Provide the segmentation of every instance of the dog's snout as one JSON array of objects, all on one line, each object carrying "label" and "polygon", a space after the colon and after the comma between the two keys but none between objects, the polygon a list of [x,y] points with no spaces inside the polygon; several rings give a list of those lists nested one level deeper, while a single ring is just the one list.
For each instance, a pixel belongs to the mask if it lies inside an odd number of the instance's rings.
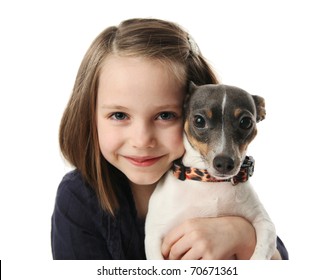
[{"label": "dog's snout", "polygon": [[235,166],[234,160],[232,158],[225,156],[218,156],[214,158],[213,163],[215,169],[219,172],[223,174],[225,174],[233,170]]}]

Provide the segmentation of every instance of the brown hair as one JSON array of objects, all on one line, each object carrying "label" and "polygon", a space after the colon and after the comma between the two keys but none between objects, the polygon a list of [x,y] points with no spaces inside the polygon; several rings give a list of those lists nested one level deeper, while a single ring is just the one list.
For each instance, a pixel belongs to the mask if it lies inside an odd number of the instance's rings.
[{"label": "brown hair", "polygon": [[100,152],[95,118],[97,93],[100,72],[106,57],[113,53],[122,56],[139,56],[162,61],[171,67],[183,69],[185,71],[178,71],[182,77],[178,77],[186,83],[192,81],[198,85],[210,83],[217,83],[217,78],[201,54],[197,47],[189,37],[188,33],[174,23],[156,19],[131,19],[122,22],[119,26],[113,26],[106,29],[95,39],[85,55],[78,71],[72,94],[63,115],[60,126],[59,140],[61,151],[66,160],[80,171],[84,179],[96,192],[103,209],[113,214],[118,207],[117,188],[127,178],[121,172],[107,162]]}]

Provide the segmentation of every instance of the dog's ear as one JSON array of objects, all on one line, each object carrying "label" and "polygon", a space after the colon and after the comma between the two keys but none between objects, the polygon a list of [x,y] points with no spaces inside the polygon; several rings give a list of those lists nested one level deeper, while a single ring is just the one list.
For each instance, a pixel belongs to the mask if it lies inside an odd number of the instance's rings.
[{"label": "dog's ear", "polygon": [[188,89],[188,93],[191,95],[198,87],[193,81],[190,81],[189,84]]},{"label": "dog's ear", "polygon": [[184,100],[183,107],[185,114],[186,114],[188,108],[188,104],[191,96],[192,96],[193,93],[198,87],[194,82],[190,81],[188,85],[188,89]]},{"label": "dog's ear", "polygon": [[264,98],[260,97],[261,96],[252,95],[254,101],[256,106],[257,116],[257,117],[256,121],[258,122],[264,120],[266,115],[265,105],[265,101]]}]

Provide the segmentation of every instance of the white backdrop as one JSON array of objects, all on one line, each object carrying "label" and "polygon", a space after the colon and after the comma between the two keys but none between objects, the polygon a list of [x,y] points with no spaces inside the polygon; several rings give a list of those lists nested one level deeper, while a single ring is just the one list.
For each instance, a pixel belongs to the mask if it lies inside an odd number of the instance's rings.
[{"label": "white backdrop", "polygon": [[50,223],[57,187],[63,175],[70,169],[61,158],[57,140],[58,128],[61,116],[70,95],[77,70],[85,52],[92,41],[103,29],[130,17],[156,17],[177,22],[189,31],[224,83],[239,86],[251,93],[263,96],[266,100],[267,118],[258,125],[259,133],[248,152],[256,158],[256,170],[252,181],[275,224],[279,235],[285,243],[294,262],[325,260],[332,254],[332,214],[330,166],[332,155],[331,96],[333,92],[332,80],[333,76],[332,9],[328,1],[194,1],[147,1],[108,1],[94,0],[90,1],[0,1],[0,56],[1,184],[0,205],[1,209],[0,256],[1,260],[51,260],[50,233]]}]

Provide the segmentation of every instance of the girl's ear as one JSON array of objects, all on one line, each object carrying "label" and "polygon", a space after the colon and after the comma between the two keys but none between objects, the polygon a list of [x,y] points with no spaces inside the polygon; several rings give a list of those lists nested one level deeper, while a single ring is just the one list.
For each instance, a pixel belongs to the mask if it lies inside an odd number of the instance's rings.
[{"label": "girl's ear", "polygon": [[256,121],[258,122],[264,120],[266,115],[265,105],[265,101],[264,98],[260,97],[261,96],[252,95],[252,97],[254,101],[256,106],[257,116]]}]

